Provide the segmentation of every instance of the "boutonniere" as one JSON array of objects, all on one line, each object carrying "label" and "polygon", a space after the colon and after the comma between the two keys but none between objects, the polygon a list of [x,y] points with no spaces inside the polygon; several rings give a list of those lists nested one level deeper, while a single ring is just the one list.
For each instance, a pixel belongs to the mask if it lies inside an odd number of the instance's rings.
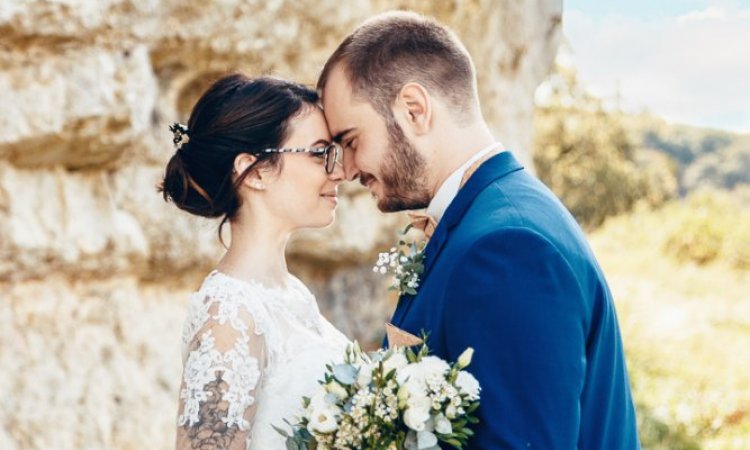
[{"label": "boutonniere", "polygon": [[412,225],[408,225],[400,234],[401,236],[396,245],[387,252],[379,253],[377,264],[373,267],[373,271],[385,275],[390,273],[393,277],[389,290],[397,290],[400,295],[407,294],[412,295],[416,295],[420,284],[420,277],[424,271],[424,252],[427,242],[425,241],[407,243],[404,239],[405,236],[412,227]]}]

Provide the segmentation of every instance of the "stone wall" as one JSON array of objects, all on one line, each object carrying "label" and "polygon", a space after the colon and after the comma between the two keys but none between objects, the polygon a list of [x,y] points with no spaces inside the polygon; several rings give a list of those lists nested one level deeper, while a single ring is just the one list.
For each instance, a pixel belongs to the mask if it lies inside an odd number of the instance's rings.
[{"label": "stone wall", "polygon": [[[168,123],[185,119],[200,91],[218,74],[230,70],[273,74],[312,83],[327,55],[354,25],[372,14],[390,8],[407,7],[435,16],[455,29],[475,58],[485,114],[498,136],[507,146],[523,152],[530,144],[533,91],[550,69],[560,37],[561,0],[493,0],[415,1],[357,0],[344,3],[330,1],[240,0],[3,0],[0,4],[0,449],[123,449],[168,448],[172,445],[180,365],[179,335],[184,315],[183,302],[222,253],[215,236],[217,223],[192,218],[161,201],[154,188],[172,151]],[[376,253],[392,241],[400,216],[379,216],[367,192],[349,185],[340,206],[337,224],[330,229],[297,235],[290,248],[290,266],[315,290],[326,315],[347,333],[364,341],[376,340],[391,309],[382,281],[369,270]]]}]

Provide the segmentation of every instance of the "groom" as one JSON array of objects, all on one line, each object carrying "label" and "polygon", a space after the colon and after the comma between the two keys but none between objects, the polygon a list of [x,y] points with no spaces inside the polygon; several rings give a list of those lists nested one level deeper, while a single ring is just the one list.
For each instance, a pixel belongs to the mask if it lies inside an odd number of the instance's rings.
[{"label": "groom", "polygon": [[470,56],[451,31],[433,21],[412,13],[386,13],[367,21],[346,38],[328,60],[318,82],[329,127],[335,140],[343,145],[346,179],[357,179],[373,193],[381,212],[427,209],[426,232],[431,237],[426,248],[425,265],[416,296],[402,295],[392,321],[395,326],[412,334],[429,331],[429,345],[436,355],[454,361],[467,346],[476,349],[470,370],[483,385],[479,420],[470,449],[567,449],[610,450],[639,448],[635,415],[614,304],[602,272],[578,225],[555,196],[535,178],[492,136],[480,112],[475,73]]}]

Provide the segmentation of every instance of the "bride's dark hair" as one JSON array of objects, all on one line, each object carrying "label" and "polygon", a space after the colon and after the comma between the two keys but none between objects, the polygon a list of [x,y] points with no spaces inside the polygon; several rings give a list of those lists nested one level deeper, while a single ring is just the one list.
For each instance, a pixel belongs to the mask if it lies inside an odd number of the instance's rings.
[{"label": "bride's dark hair", "polygon": [[[259,153],[266,148],[275,148],[281,145],[288,137],[290,119],[296,116],[305,108],[317,104],[319,97],[313,89],[293,82],[268,77],[250,78],[238,72],[219,79],[203,94],[192,110],[186,129],[181,131],[189,138],[182,143],[167,164],[164,177],[158,188],[166,201],[174,203],[178,208],[198,216],[213,218],[223,217],[218,232],[221,240],[221,230],[224,224],[235,217],[241,204],[238,188],[246,176],[256,169],[262,166],[280,169],[280,155],[276,153]],[[253,154],[258,158],[232,182],[232,174],[235,157],[243,153]]]}]

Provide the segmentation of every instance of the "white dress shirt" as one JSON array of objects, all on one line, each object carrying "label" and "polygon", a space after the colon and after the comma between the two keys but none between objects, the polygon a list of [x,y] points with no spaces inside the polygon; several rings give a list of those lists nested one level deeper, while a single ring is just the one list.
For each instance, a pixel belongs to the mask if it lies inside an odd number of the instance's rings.
[{"label": "white dress shirt", "polygon": [[505,151],[505,150],[500,142],[494,142],[494,143],[478,151],[468,160],[448,177],[442,184],[431,201],[427,209],[427,214],[433,217],[437,223],[439,222],[450,204],[454,199],[459,191],[462,178],[471,165],[494,150],[499,148]]}]

